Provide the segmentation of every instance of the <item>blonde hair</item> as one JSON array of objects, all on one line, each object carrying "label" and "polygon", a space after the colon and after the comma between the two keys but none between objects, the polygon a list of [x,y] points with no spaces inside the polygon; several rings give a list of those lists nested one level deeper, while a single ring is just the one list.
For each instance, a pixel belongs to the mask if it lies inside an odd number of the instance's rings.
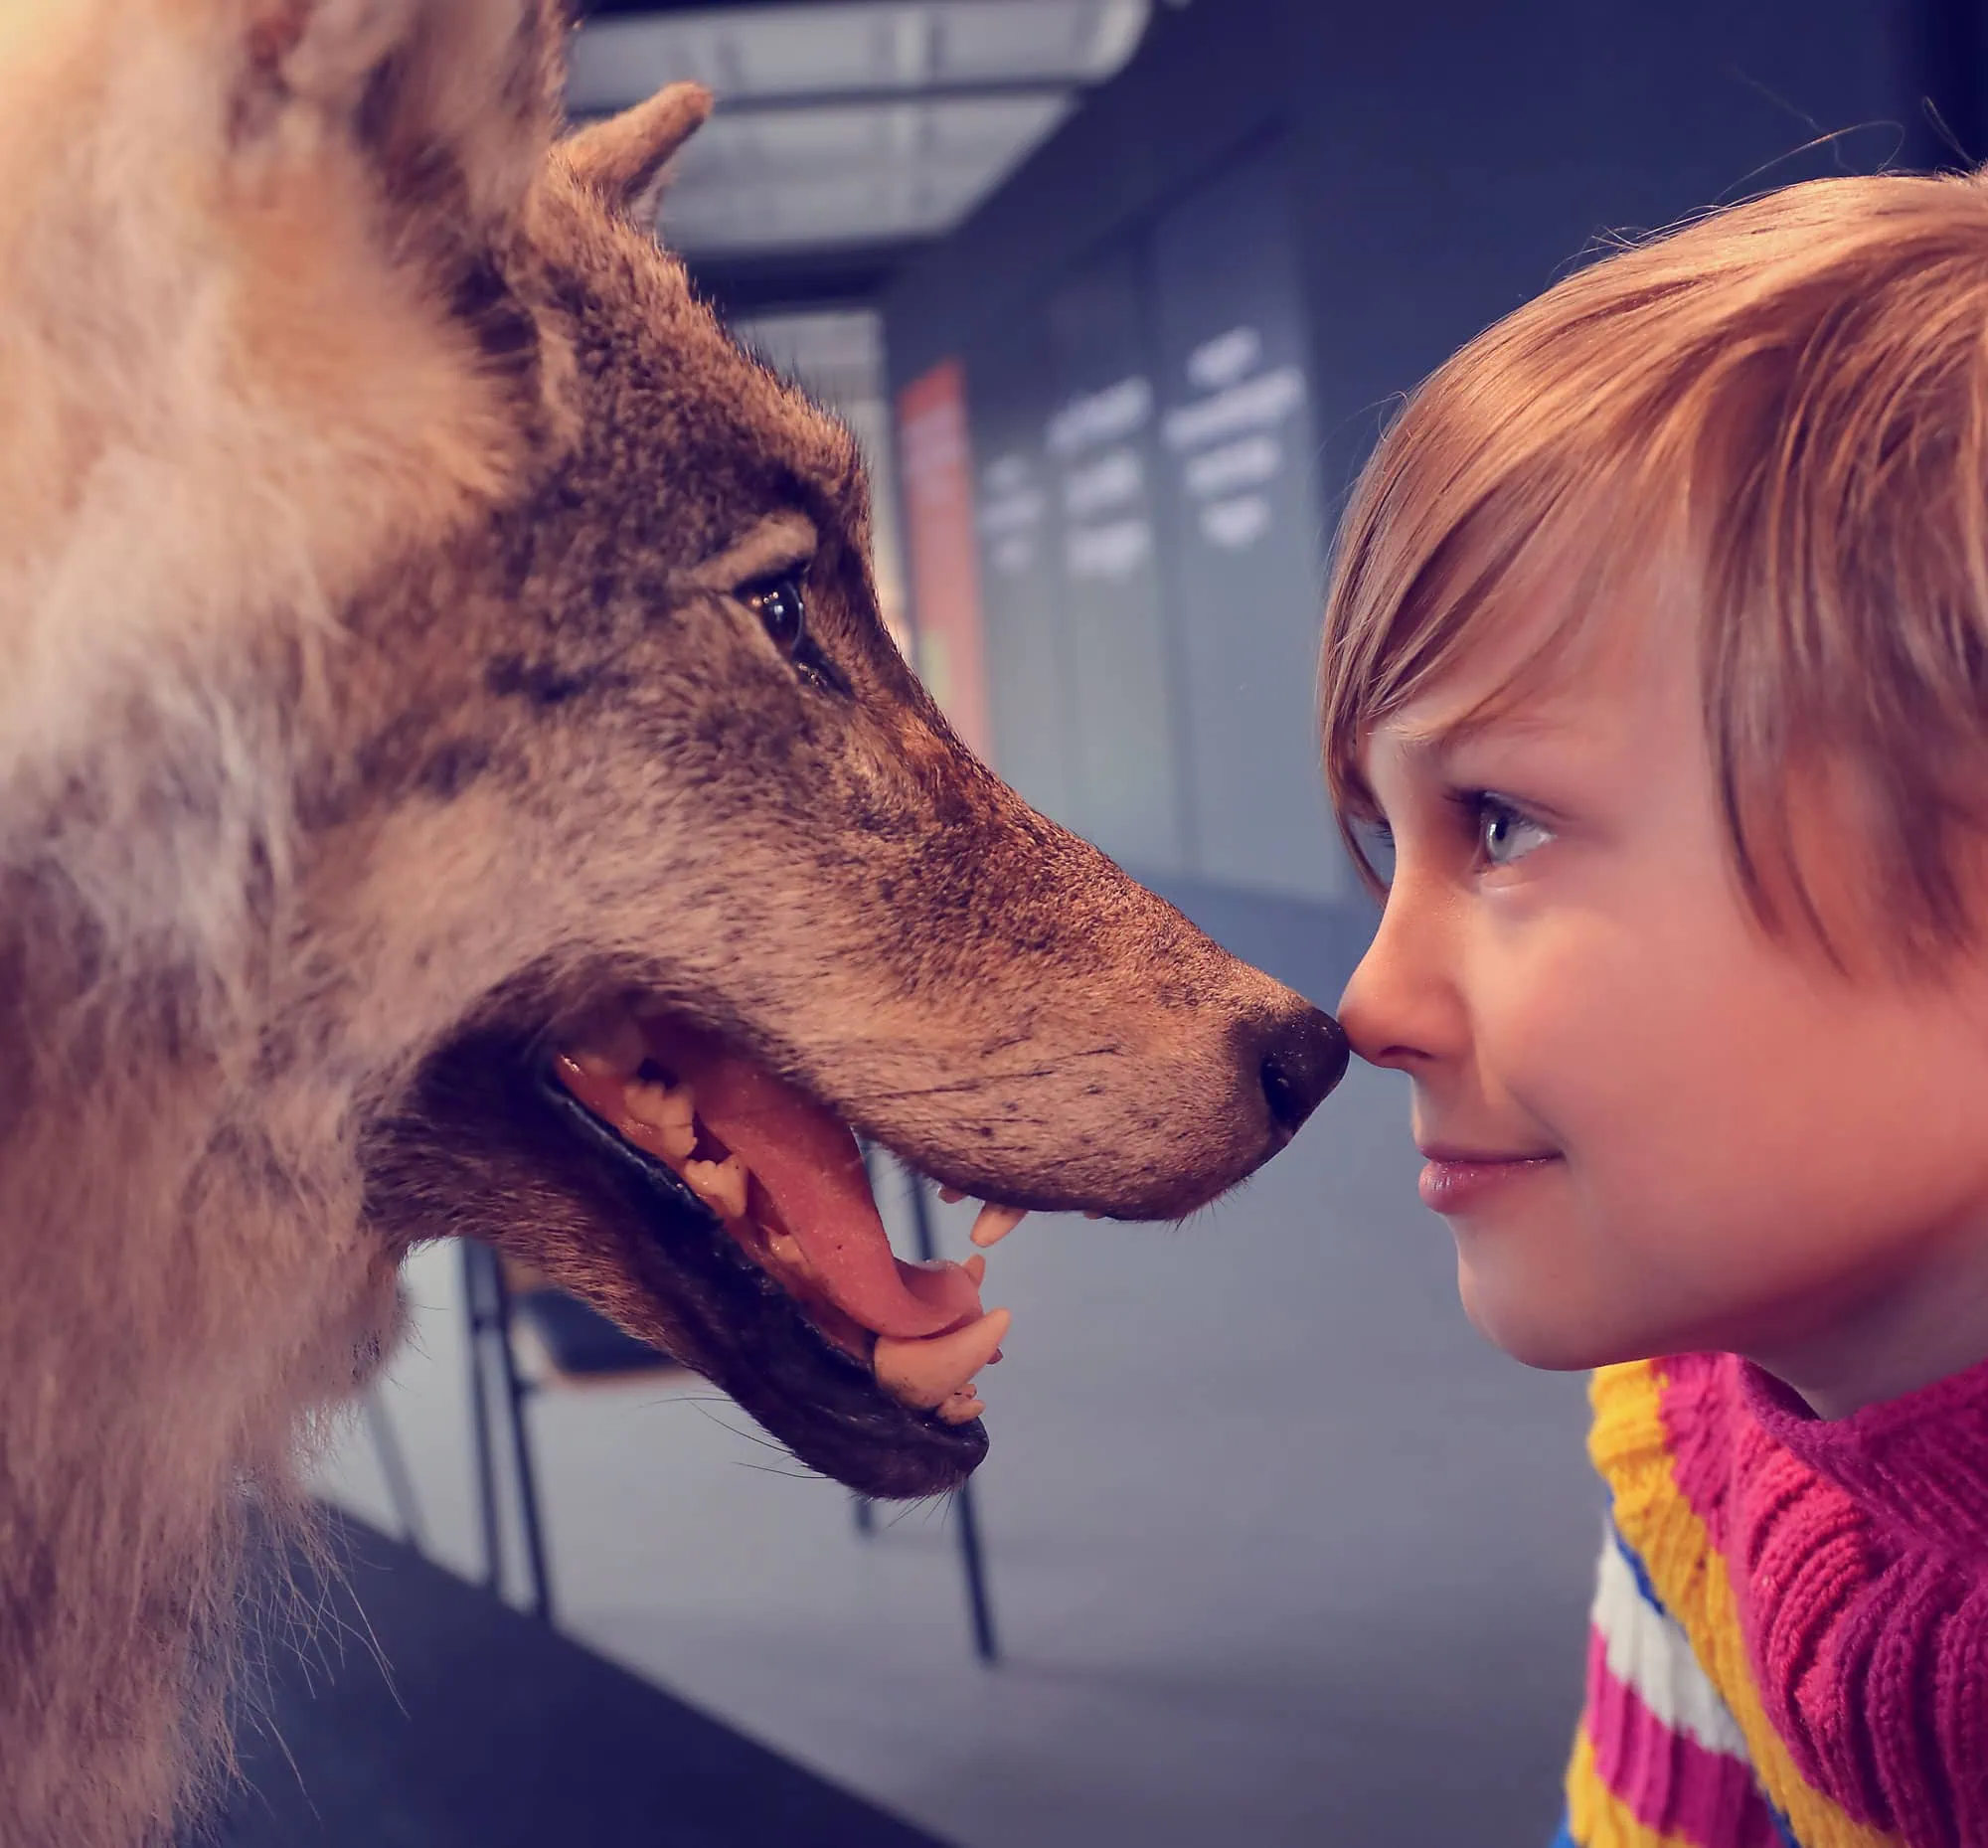
[{"label": "blonde hair", "polygon": [[1959,843],[1979,833],[1988,804],[1988,183],[1977,177],[1887,176],[1814,181],[1718,213],[1574,273],[1461,349],[1410,398],[1363,472],[1341,530],[1327,611],[1320,691],[1327,772],[1343,835],[1371,891],[1384,888],[1357,835],[1374,808],[1359,762],[1374,726],[1442,677],[1552,565],[1574,561],[1574,591],[1501,704],[1610,606],[1602,591],[1665,557],[1686,567],[1697,608],[1705,723],[1735,870],[1762,926],[1785,938],[1784,900],[1839,967],[1844,963],[1799,863],[1788,800],[1795,778],[1814,775],[1851,802],[1867,859],[1859,872],[1886,906],[1888,950],[1932,967],[1974,940]]}]

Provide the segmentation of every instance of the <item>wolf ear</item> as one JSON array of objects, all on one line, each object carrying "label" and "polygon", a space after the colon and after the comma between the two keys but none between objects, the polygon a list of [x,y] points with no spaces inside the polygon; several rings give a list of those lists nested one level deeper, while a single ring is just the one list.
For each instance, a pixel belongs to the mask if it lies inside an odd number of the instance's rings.
[{"label": "wolf ear", "polygon": [[524,196],[551,140],[558,73],[561,0],[250,0],[246,90],[238,99],[237,122],[250,134],[301,107],[343,128],[380,170],[390,189],[436,203],[444,190],[477,221],[514,209]]},{"label": "wolf ear", "polygon": [[596,193],[611,212],[647,228],[653,227],[668,181],[668,162],[711,113],[714,100],[711,91],[691,82],[670,84],[646,101],[580,129],[560,144],[560,150],[579,180]]}]

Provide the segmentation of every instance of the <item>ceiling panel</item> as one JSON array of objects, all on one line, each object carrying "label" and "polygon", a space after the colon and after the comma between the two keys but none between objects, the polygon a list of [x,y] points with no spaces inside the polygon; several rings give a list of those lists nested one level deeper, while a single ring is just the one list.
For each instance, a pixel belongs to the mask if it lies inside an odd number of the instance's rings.
[{"label": "ceiling panel", "polygon": [[588,24],[575,37],[569,102],[577,113],[599,112],[637,101],[668,82],[687,79],[707,84],[725,100],[742,101],[848,90],[913,90],[940,85],[1034,83],[1057,84],[1098,83],[1120,68],[1145,29],[1148,0],[922,0],[918,3],[848,2],[606,18]]},{"label": "ceiling panel", "polygon": [[715,89],[719,111],[686,148],[662,217],[664,237],[689,254],[742,254],[886,244],[940,235],[961,219],[1070,114],[1084,88],[1120,70],[1146,29],[1151,0],[821,0],[817,3],[596,18],[576,34],[568,101],[577,118],[599,114],[640,100],[668,82],[691,79]]},{"label": "ceiling panel", "polygon": [[818,178],[861,170],[891,170],[908,163],[929,163],[949,169],[995,169],[1055,128],[1072,106],[1068,96],[1053,94],[814,107],[714,118],[680,155],[679,186],[684,197],[697,187]]},{"label": "ceiling panel", "polygon": [[933,81],[940,84],[1032,80],[1069,80],[1092,84],[1114,75],[1135,47],[1147,21],[1147,6],[1122,0],[1039,0],[1016,6],[1011,0],[976,0],[926,9],[932,36],[931,63]]},{"label": "ceiling panel", "polygon": [[1068,96],[1048,95],[820,107],[716,118],[683,155],[680,178],[665,202],[661,224],[666,241],[684,251],[733,252],[894,241],[935,235],[970,211],[1024,152],[1053,130],[1073,106]]}]

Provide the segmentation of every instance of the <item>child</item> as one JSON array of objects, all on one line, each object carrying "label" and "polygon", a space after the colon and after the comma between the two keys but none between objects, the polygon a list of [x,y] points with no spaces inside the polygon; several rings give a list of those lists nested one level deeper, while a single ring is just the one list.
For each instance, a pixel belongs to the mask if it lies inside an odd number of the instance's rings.
[{"label": "child", "polygon": [[1411,1077],[1423,1199],[1451,1224],[1465,1308],[1486,1336],[1532,1366],[1594,1369],[1592,1454],[1612,1497],[1563,1840],[1588,1848],[1988,1844],[1988,182],[1897,176],[1815,182],[1725,212],[1576,273],[1463,349],[1414,396],[1367,469],[1343,532],[1327,623],[1322,700],[1329,773],[1343,828],[1387,909],[1341,1007],[1355,1049]]}]

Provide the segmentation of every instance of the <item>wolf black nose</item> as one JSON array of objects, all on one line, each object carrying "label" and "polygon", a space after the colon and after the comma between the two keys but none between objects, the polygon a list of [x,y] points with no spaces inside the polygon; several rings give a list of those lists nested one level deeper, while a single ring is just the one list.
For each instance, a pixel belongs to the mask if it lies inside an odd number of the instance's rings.
[{"label": "wolf black nose", "polygon": [[1295,1017],[1278,1023],[1270,1032],[1260,1059],[1260,1078],[1271,1118],[1287,1137],[1295,1133],[1344,1076],[1349,1060],[1348,1039],[1336,1020],[1319,1010],[1308,1008]]}]

